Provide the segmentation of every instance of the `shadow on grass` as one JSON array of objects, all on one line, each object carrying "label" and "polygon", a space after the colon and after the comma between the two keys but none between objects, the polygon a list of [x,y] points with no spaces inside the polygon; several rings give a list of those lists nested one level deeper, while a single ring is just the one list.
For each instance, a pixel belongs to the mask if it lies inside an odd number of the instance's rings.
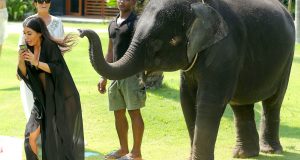
[{"label": "shadow on grass", "polygon": [[180,102],[179,91],[179,90],[172,88],[171,89],[168,85],[164,84],[163,84],[161,88],[157,89],[147,89],[147,92],[155,95],[159,97],[161,97],[175,101],[179,103]]},{"label": "shadow on grass", "polygon": [[293,62],[300,63],[300,57],[298,57],[294,56]]},{"label": "shadow on grass", "polygon": [[[291,127],[287,125],[285,125],[281,123],[280,126],[280,137],[284,137],[291,138],[300,139],[300,128],[298,127]],[[255,106],[255,110],[254,108],[255,114],[255,119],[258,132],[259,132],[260,127],[259,129],[261,119],[261,115],[260,110],[262,107],[260,103],[256,103]],[[233,124],[234,122],[234,116],[231,108],[230,105],[227,105],[227,107],[223,115],[224,118],[229,119]]]},{"label": "shadow on grass", "polygon": [[7,88],[1,88],[0,91],[14,91],[19,90],[19,87],[11,87]]},{"label": "shadow on grass", "polygon": [[104,154],[97,151],[86,148],[85,149],[85,160],[104,160]]},{"label": "shadow on grass", "polygon": [[[291,126],[283,125],[281,122],[280,127],[280,136],[283,137],[293,138],[300,139],[300,128],[298,127],[289,127]],[[259,130],[259,126],[261,118],[260,108],[261,110],[262,108],[261,103],[256,103],[255,105],[255,109],[254,109],[256,117],[256,123],[258,127],[258,131]]]},{"label": "shadow on grass", "polygon": [[[163,84],[161,88],[152,90],[148,90],[146,91],[157,96],[172,100],[176,102],[180,103],[179,92],[179,90],[172,88],[165,84]],[[285,125],[281,124],[280,127],[280,136],[283,137],[293,138],[300,139],[300,128],[296,127],[292,127]],[[261,107],[262,109],[261,103],[256,103],[254,108],[257,127],[257,128],[259,132],[259,128],[261,116]],[[231,108],[230,105],[227,105],[226,109],[223,115],[224,118],[229,119],[233,124],[234,118],[233,113]],[[300,58],[298,58],[299,62],[300,64]]]},{"label": "shadow on grass", "polygon": [[292,127],[285,125],[280,125],[280,136],[282,137],[286,137],[291,138],[300,139],[300,128],[296,127]]},{"label": "shadow on grass", "polygon": [[282,154],[263,154],[259,153],[261,154],[257,157],[252,157],[255,158],[257,160],[274,160],[272,159],[277,160],[294,160],[299,159],[300,155],[300,154],[291,152],[284,151]]},{"label": "shadow on grass", "polygon": [[300,154],[298,153],[288,152],[284,151],[283,154],[282,160],[285,159],[283,160],[291,159],[289,160],[295,159],[299,159],[300,158]]}]

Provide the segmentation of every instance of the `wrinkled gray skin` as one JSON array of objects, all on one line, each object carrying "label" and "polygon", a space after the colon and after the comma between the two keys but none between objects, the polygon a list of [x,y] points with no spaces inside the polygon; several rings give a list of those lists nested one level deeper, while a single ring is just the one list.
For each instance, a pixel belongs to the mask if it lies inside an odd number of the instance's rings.
[{"label": "wrinkled gray skin", "polygon": [[[181,82],[180,93],[181,103],[191,142],[191,152],[190,159],[197,160],[209,160],[214,159],[214,149],[221,117],[227,104],[230,104],[234,112],[237,137],[236,138],[236,145],[233,152],[233,156],[243,158],[257,156],[259,152],[278,153],[282,152],[282,147],[279,140],[280,109],[288,83],[294,50],[295,31],[292,18],[278,0],[270,0],[266,1],[256,0],[247,1],[243,0],[218,0],[205,0],[205,5],[200,1],[192,0],[188,1],[180,0],[151,0],[145,9],[138,22],[131,45],[123,57],[115,63],[107,64],[103,58],[101,46],[98,36],[92,30],[81,30],[81,36],[87,36],[90,42],[90,54],[91,62],[97,72],[110,79],[121,79],[144,70],[152,71],[159,70],[167,71],[184,70],[190,67],[195,56],[195,63],[189,71],[181,71]],[[253,107],[255,102],[262,101],[263,108],[261,121],[260,136],[258,134],[255,124]]]}]

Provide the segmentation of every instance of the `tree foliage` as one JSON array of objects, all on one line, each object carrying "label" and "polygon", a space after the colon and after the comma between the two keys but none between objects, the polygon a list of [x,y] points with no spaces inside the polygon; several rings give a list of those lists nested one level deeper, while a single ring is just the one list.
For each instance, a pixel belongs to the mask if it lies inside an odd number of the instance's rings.
[{"label": "tree foliage", "polygon": [[34,12],[34,6],[32,5],[33,1],[31,0],[7,0],[7,7],[9,18],[9,20],[14,21],[19,21],[24,19],[28,13],[33,12]]},{"label": "tree foliage", "polygon": [[294,19],[295,17],[295,1],[297,0],[279,0],[288,10],[292,16]]},{"label": "tree foliage", "polygon": [[[136,0],[136,3],[135,10],[138,12],[136,13],[140,13],[148,2],[150,1],[148,0]],[[106,0],[106,2],[107,6],[112,7],[117,7],[117,0]]]},{"label": "tree foliage", "polygon": [[106,2],[107,6],[112,7],[116,7],[117,5],[117,0],[106,0]]}]

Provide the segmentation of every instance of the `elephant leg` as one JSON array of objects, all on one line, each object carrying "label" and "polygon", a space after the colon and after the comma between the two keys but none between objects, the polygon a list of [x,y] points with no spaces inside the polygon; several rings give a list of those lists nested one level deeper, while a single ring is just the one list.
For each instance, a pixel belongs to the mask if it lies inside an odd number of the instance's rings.
[{"label": "elephant leg", "polygon": [[260,140],[260,144],[261,152],[268,153],[281,153],[283,149],[280,143],[279,136],[280,116],[280,110],[283,97],[278,100],[277,98],[273,97],[262,102],[263,106],[262,114],[261,115]]},{"label": "elephant leg", "polygon": [[198,104],[197,107],[197,111],[195,127],[194,140],[192,146],[192,160],[213,160],[214,158],[214,151],[216,139],[218,132],[219,127],[221,118],[224,112],[226,105],[206,104]]},{"label": "elephant leg", "polygon": [[290,68],[292,61],[292,57],[294,56],[291,56],[289,62],[286,67],[286,71],[282,77],[283,77],[282,81],[278,90],[275,95],[267,99],[262,102],[263,108],[261,116],[260,133],[260,144],[261,152],[268,153],[282,153],[283,149],[280,143],[279,137],[280,115],[280,111],[281,107],[287,87],[289,79],[290,72]]},{"label": "elephant leg", "polygon": [[235,118],[236,134],[236,145],[233,151],[233,157],[236,158],[246,158],[256,156],[259,154],[259,138],[255,122],[255,116],[253,108],[254,108],[254,104],[250,104],[248,105],[231,105],[232,108],[234,113]]},{"label": "elephant leg", "polygon": [[191,144],[192,147],[193,141],[195,127],[196,113],[196,111],[195,99],[197,92],[197,90],[190,87],[189,86],[183,79],[181,79],[180,96],[181,101],[181,105],[185,120],[189,135]]}]

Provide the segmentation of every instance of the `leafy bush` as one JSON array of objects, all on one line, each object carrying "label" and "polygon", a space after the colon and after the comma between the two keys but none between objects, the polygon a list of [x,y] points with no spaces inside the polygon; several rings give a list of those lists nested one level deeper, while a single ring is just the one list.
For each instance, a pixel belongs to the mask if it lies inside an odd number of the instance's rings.
[{"label": "leafy bush", "polygon": [[106,0],[106,2],[107,6],[112,7],[116,7],[117,5],[117,0]]},{"label": "leafy bush", "polygon": [[[148,0],[137,0],[136,3],[136,7],[140,7],[141,5],[142,9],[145,5],[146,4],[150,1]],[[112,7],[117,7],[117,0],[106,0],[106,2],[107,6]]]},{"label": "leafy bush", "polygon": [[297,0],[279,0],[289,11],[293,18],[295,18],[295,1]]},{"label": "leafy bush", "polygon": [[[136,1],[135,10],[137,14],[140,14],[141,13],[146,5],[150,0],[138,0]],[[117,0],[106,0],[106,3],[108,7],[117,7]]]},{"label": "leafy bush", "polygon": [[7,8],[9,16],[9,20],[12,21],[20,21],[27,17],[25,16],[31,13],[34,13],[34,10],[35,8],[33,4],[33,0],[7,0]]}]

